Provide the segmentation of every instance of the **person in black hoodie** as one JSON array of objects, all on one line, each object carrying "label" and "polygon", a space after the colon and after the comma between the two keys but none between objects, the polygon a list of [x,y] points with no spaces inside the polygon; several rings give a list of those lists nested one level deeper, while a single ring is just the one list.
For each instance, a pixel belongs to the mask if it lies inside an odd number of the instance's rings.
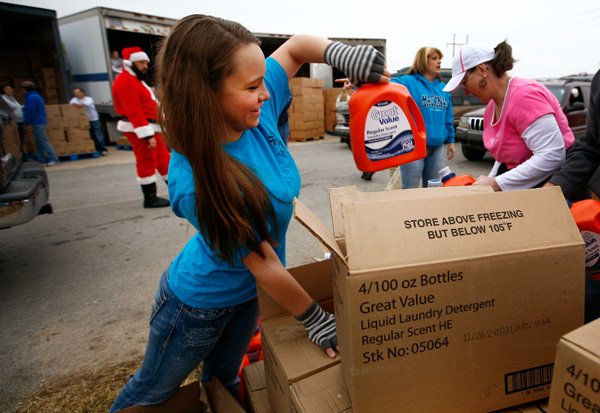
[{"label": "person in black hoodie", "polygon": [[573,202],[592,197],[596,199],[600,196],[600,69],[595,75],[592,80],[590,101],[588,109],[586,131],[583,137],[575,142],[566,155],[566,161],[558,171],[553,174],[546,186],[560,186],[565,197]]},{"label": "person in black hoodie", "polygon": [[[600,191],[600,69],[592,79],[590,102],[588,108],[586,132],[582,138],[576,141],[567,153],[565,162],[559,170],[553,174],[546,186],[560,186],[565,198],[573,202],[590,198],[599,199]],[[600,281],[586,275],[585,290],[585,310],[584,323],[589,322],[600,317]]]}]

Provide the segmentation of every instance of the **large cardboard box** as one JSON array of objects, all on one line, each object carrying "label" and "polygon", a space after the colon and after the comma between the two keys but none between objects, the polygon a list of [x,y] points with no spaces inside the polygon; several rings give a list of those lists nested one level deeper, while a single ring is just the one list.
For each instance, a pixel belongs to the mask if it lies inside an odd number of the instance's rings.
[{"label": "large cardboard box", "polygon": [[81,143],[91,141],[91,136],[89,130],[80,129],[74,128],[70,128],[66,130],[67,141],[74,143]]},{"label": "large cardboard box", "polygon": [[[322,349],[309,340],[305,329],[296,319],[281,307],[259,288],[258,294],[261,317],[261,329],[267,390],[271,406],[276,413],[286,413],[291,411],[290,392],[290,386],[297,381],[340,363],[339,355],[333,359],[329,358]],[[300,283],[312,298],[317,300],[326,309],[332,312],[332,283],[333,269],[331,259],[289,269],[289,271]]]},{"label": "large cardboard box", "polygon": [[65,131],[64,129],[48,128],[46,129],[48,140],[51,144],[58,143],[66,142]]},{"label": "large cardboard box", "polygon": [[354,412],[396,412],[401,401],[404,412],[485,412],[547,397],[557,341],[562,335],[583,323],[584,260],[582,239],[559,189],[549,188],[501,193],[477,193],[459,196],[445,188],[406,191],[389,191],[397,194],[332,191],[333,233],[300,202],[296,202],[296,215],[334,254],[334,297],[339,343],[342,350],[342,365]]},{"label": "large cardboard box", "polygon": [[84,122],[88,119],[83,108],[73,105],[64,104],[60,106],[64,124],[66,128],[80,128],[82,120]]},{"label": "large cardboard box", "polygon": [[45,106],[47,118],[56,118],[60,119],[62,118],[62,114],[60,105],[47,105]]},{"label": "large cardboard box", "polygon": [[548,411],[552,413],[576,413],[580,412],[593,413],[600,412],[600,318],[563,336],[558,343]]}]

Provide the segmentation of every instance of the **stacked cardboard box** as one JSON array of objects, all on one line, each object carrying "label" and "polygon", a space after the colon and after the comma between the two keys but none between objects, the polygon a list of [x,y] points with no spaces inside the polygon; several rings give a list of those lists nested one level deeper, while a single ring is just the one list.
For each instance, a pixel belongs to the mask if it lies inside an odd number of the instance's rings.
[{"label": "stacked cardboard box", "polygon": [[[496,194],[486,187],[467,187],[360,193],[352,187],[332,189],[330,198],[333,231],[298,201],[295,206],[296,218],[333,252],[333,259],[290,269],[290,273],[326,308],[333,297],[341,355],[332,360],[307,340],[303,326],[259,291],[267,391],[274,412],[375,412],[486,412],[528,403],[548,396],[557,339],[583,322],[584,244],[558,187]],[[508,411],[537,411],[532,406]],[[351,404],[344,399],[344,385]]]},{"label": "stacked cardboard box", "polygon": [[341,88],[332,88],[323,90],[324,100],[324,106],[325,114],[324,112],[325,124],[325,131],[329,133],[333,133],[335,131],[335,127],[337,123],[336,112],[336,99],[343,89]]},{"label": "stacked cardboard box", "polygon": [[[70,105],[46,105],[47,122],[47,133],[48,139],[58,156],[95,152],[95,146],[89,131],[89,122],[83,108]],[[26,143],[31,145],[29,137],[31,133],[30,128],[25,128],[30,131],[26,134]]]},{"label": "stacked cardboard box", "polygon": [[292,95],[292,103],[289,109],[290,141],[305,141],[324,137],[324,99],[322,91],[323,81],[318,79],[304,78],[294,78],[290,80],[290,87]]},{"label": "stacked cardboard box", "polygon": [[38,70],[38,76],[39,82],[38,87],[47,104],[58,104],[58,85],[56,77],[56,73],[54,68],[43,67]]},{"label": "stacked cardboard box", "polygon": [[41,66],[32,66],[27,52],[22,50],[16,50],[0,49],[0,84],[9,84],[15,87],[15,96],[18,101],[23,102],[24,95],[24,91],[20,86],[23,81],[27,79],[33,80],[33,69],[40,67]]},{"label": "stacked cardboard box", "polygon": [[[18,50],[0,49],[0,84],[10,84],[15,90],[15,96],[18,101],[23,102],[24,96],[24,91],[21,87],[22,82],[26,80],[31,80],[36,84],[38,91],[45,100],[46,104],[58,104],[61,98],[60,88],[63,86],[58,76],[54,67],[46,66],[42,66],[42,59],[40,53],[35,50]],[[53,60],[47,57],[46,60],[50,61]]]},{"label": "stacked cardboard box", "polygon": [[65,134],[65,127],[60,105],[46,105],[47,126],[46,129],[49,143],[51,144],[58,156],[65,155],[69,153],[74,153],[69,151]]}]

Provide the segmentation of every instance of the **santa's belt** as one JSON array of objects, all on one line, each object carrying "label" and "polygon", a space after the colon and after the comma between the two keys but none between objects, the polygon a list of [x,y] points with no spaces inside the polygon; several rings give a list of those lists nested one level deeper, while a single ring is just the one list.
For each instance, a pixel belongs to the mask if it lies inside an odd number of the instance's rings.
[{"label": "santa's belt", "polygon": [[[123,118],[117,122],[117,130],[121,132],[126,132],[135,133],[137,128],[135,128],[131,122],[127,118]],[[161,128],[156,120],[146,119],[149,123],[144,127],[150,127],[153,131],[158,133],[162,132]],[[143,128],[143,126],[139,128]]]},{"label": "santa's belt", "polygon": [[[158,124],[158,121],[153,119],[146,119],[147,122],[151,124]],[[131,123],[131,121],[126,117],[121,117],[121,119],[124,123],[125,122]]]}]

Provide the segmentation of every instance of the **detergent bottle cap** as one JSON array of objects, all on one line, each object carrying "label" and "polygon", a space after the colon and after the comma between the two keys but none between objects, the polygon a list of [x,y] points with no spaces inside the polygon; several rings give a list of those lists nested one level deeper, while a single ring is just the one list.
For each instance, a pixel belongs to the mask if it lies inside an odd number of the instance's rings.
[{"label": "detergent bottle cap", "polygon": [[441,169],[440,169],[438,173],[442,182],[445,182],[456,175],[450,168],[449,166],[446,166]]}]

